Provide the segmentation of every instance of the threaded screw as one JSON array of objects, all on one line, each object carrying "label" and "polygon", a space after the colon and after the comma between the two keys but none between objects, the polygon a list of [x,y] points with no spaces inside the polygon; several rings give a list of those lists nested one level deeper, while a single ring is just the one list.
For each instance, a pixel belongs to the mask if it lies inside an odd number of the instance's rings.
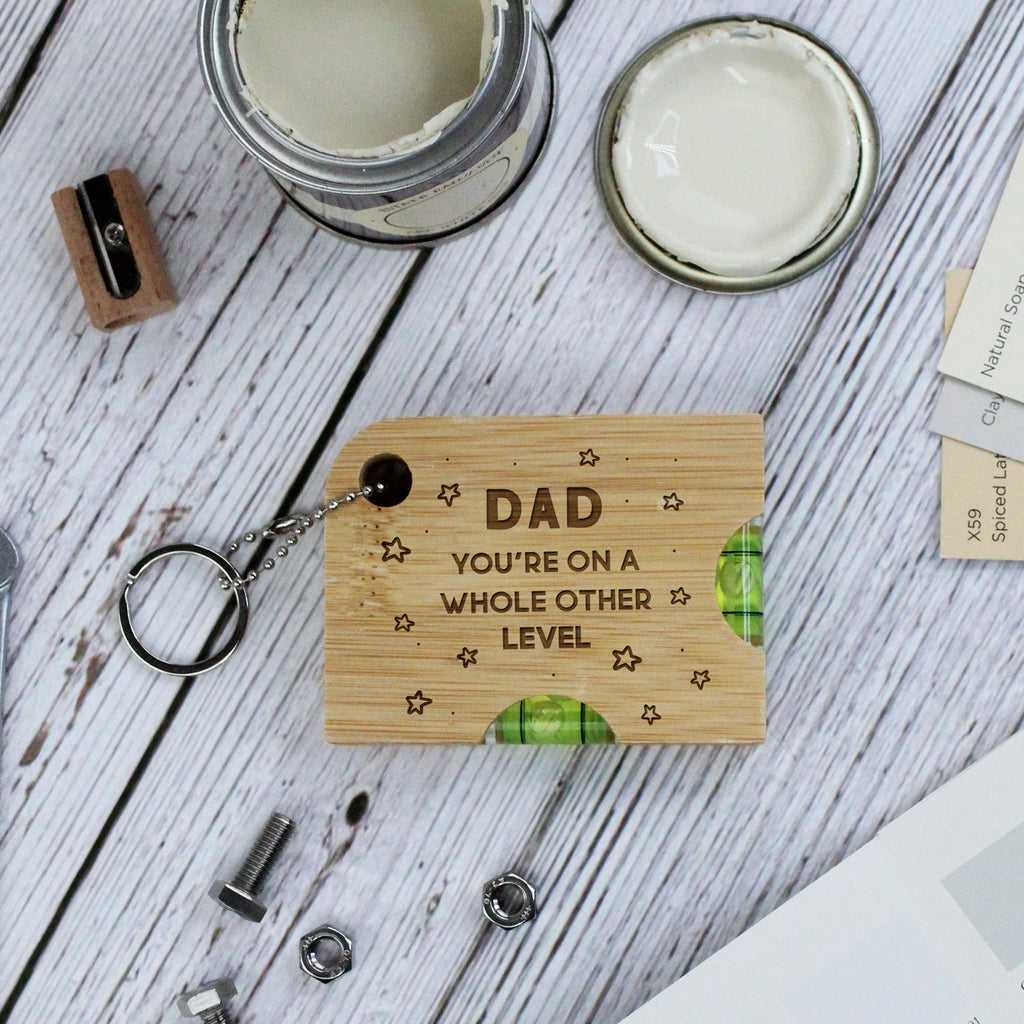
[{"label": "threaded screw", "polygon": [[269,873],[294,830],[295,822],[283,814],[275,812],[268,820],[242,865],[230,883],[217,880],[208,894],[224,907],[253,922],[259,922],[266,913],[266,907],[257,898]]},{"label": "threaded screw", "polygon": [[200,1018],[203,1024],[235,1024],[234,1018],[230,1013],[226,1007],[221,1009],[212,1010],[202,1014]]},{"label": "threaded screw", "polygon": [[204,1024],[235,1024],[234,1018],[229,1011],[228,1004],[237,993],[234,982],[230,979],[220,979],[215,981],[205,982],[199,988],[185,993],[177,1001],[177,1006],[182,1016],[191,1019],[197,1019]]},{"label": "threaded screw", "polygon": [[282,814],[275,812],[269,819],[232,882],[235,886],[255,896],[259,894],[272,867],[279,857],[295,826],[295,822]]}]

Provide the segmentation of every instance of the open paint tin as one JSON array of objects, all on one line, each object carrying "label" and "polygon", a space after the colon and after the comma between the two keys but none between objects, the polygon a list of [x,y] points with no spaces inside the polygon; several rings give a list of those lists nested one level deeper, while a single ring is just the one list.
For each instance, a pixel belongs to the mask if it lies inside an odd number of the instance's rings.
[{"label": "open paint tin", "polygon": [[624,70],[606,96],[596,139],[595,156],[600,192],[615,228],[634,253],[669,279],[703,290],[734,293],[763,291],[793,282],[830,260],[850,237],[868,210],[878,174],[880,146],[878,125],[870,99],[854,72],[832,48],[800,27],[773,19],[743,15],[711,18],[689,23],[653,43]]},{"label": "open paint tin", "polygon": [[543,151],[553,114],[554,78],[548,44],[527,0],[396,0],[368,5],[360,0],[202,0],[199,17],[199,51],[204,78],[217,108],[236,138],[263,165],[290,203],[319,225],[353,241],[390,246],[419,246],[449,239],[477,225],[502,206],[523,182]]}]

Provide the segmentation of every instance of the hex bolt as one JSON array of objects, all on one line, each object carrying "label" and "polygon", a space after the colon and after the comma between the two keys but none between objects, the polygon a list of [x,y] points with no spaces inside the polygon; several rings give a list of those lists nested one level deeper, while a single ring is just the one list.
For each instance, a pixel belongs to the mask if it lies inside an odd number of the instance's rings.
[{"label": "hex bolt", "polygon": [[199,988],[185,993],[175,1002],[182,1017],[200,1020],[204,1024],[234,1024],[234,1019],[228,1009],[228,1003],[238,993],[232,979],[220,979],[203,983]]},{"label": "hex bolt", "polygon": [[281,853],[295,826],[295,822],[282,814],[276,812],[270,817],[242,865],[230,883],[216,879],[208,894],[225,908],[255,923],[261,922],[267,909],[257,898],[271,869]]}]

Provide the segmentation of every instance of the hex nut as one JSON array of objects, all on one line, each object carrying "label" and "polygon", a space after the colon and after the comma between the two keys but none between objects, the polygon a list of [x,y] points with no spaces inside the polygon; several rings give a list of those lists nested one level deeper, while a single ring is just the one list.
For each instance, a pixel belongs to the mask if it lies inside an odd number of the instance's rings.
[{"label": "hex nut", "polygon": [[352,942],[343,932],[326,923],[305,935],[300,941],[300,964],[303,971],[308,975],[323,983],[328,983],[349,972],[352,968]]},{"label": "hex nut", "polygon": [[537,916],[536,891],[532,885],[517,874],[508,872],[491,880],[483,888],[483,910],[486,918],[501,928],[508,930],[519,927]]},{"label": "hex nut", "polygon": [[214,1011],[224,1011],[229,1001],[238,993],[232,979],[218,979],[220,980],[206,982],[196,989],[187,992],[178,998],[176,1005],[182,1016],[188,1018],[200,1017]]},{"label": "hex nut", "polygon": [[247,893],[230,883],[222,880],[216,880],[209,891],[209,896],[218,902],[221,906],[254,923],[259,923],[265,915],[267,910],[266,906]]}]

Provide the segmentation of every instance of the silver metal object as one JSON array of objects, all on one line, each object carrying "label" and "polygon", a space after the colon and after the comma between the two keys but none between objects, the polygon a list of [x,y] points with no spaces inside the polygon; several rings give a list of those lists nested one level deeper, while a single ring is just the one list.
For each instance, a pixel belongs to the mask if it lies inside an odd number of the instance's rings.
[{"label": "silver metal object", "polygon": [[125,228],[121,223],[109,223],[104,230],[103,235],[106,242],[114,246],[123,246],[127,240],[127,233]]},{"label": "silver metal object", "polygon": [[75,187],[83,219],[88,229],[94,252],[108,291],[116,299],[128,299],[141,288],[141,273],[122,221],[122,216],[113,187],[108,176],[104,174],[86,180]]},{"label": "silver metal object", "polygon": [[[131,568],[118,605],[120,627],[123,635],[132,650],[141,660],[162,673],[179,676],[190,676],[204,673],[222,664],[237,648],[245,633],[248,624],[249,602],[245,582],[228,560],[213,550],[197,545],[184,543],[161,547],[147,554]],[[210,562],[220,570],[222,581],[227,579],[235,606],[235,618],[232,632],[224,644],[207,657],[184,663],[166,661],[153,654],[140,639],[132,623],[129,596],[130,590],[152,566],[168,558],[182,555],[195,557]]]},{"label": "silver metal object", "polygon": [[[761,16],[731,15],[691,21],[657,40],[630,63],[613,84],[605,98],[595,139],[595,164],[600,193],[609,216],[621,239],[639,258],[668,279],[700,290],[730,293],[758,292],[773,289],[796,281],[832,258],[846,243],[867,212],[877,179],[880,160],[880,130],[871,100],[855,72],[833,48],[807,30],[786,21]],[[858,176],[846,207],[837,221],[808,249],[780,267],[766,273],[748,277],[728,277],[713,273],[681,260],[651,240],[633,220],[616,185],[612,156],[622,104],[632,85],[649,62],[679,42],[681,38],[714,25],[735,23],[738,27],[751,22],[780,28],[801,36],[809,49],[830,69],[845,92],[860,140],[860,162]]]},{"label": "silver metal object", "polygon": [[[279,559],[284,558],[305,532],[332,511],[361,497],[371,498],[374,493],[372,487],[364,486],[325,502],[310,513],[297,513],[274,520],[257,531],[250,531],[230,545],[227,555],[236,554],[243,543],[253,544],[263,540],[282,540],[273,555],[243,576],[226,557],[207,547],[186,543],[165,546],[148,553],[131,567],[118,607],[121,632],[133,653],[149,666],[165,674],[183,677],[201,674],[219,666],[232,655],[245,635],[249,616],[249,601],[247,587],[257,579],[262,572],[272,570]],[[226,641],[210,655],[191,662],[170,662],[152,653],[139,636],[132,622],[129,598],[131,589],[152,566],[173,556],[189,556],[213,563],[219,571],[221,588],[231,592],[234,603],[234,625]]]},{"label": "silver metal object", "polygon": [[225,908],[254,923],[259,923],[265,915],[267,907],[257,899],[271,869],[278,858],[295,827],[294,821],[280,813],[276,812],[270,817],[241,867],[231,882],[216,880],[209,891],[210,896]]},{"label": "silver metal object", "polygon": [[303,936],[300,942],[300,964],[303,971],[308,975],[323,983],[328,983],[349,972],[352,967],[352,957],[353,943],[346,934],[326,923]]},{"label": "silver metal object", "polygon": [[[249,531],[230,545],[227,551],[228,555],[236,554],[243,543],[252,544],[262,540],[283,539],[283,543],[275,551],[276,558],[284,558],[305,532],[343,504],[349,504],[361,497],[370,498],[373,490],[366,485],[329,500],[309,513],[294,513],[272,521],[256,531]],[[226,587],[245,587],[256,580],[263,571],[271,571],[276,563],[275,557],[269,557],[258,567],[250,571],[236,582],[226,577],[222,584]]]},{"label": "silver metal object", "polygon": [[486,918],[503,929],[512,929],[518,927],[531,920],[536,916],[536,892],[533,886],[519,875],[512,873],[506,873],[491,880],[483,888],[483,911]]},{"label": "silver metal object", "polygon": [[2,730],[3,706],[3,686],[5,674],[7,625],[11,591],[20,572],[21,560],[18,549],[10,537],[4,530],[0,529],[0,730]]},{"label": "silver metal object", "polygon": [[293,139],[255,105],[238,66],[235,38],[239,20],[244,14],[244,0],[202,0],[199,18],[199,53],[204,79],[218,111],[242,146],[263,165],[286,198],[313,222],[340,236],[367,244],[400,247],[428,245],[454,237],[481,224],[513,195],[539,160],[549,135],[554,107],[554,70],[546,37],[527,0],[504,0],[493,5],[494,37],[491,57],[483,78],[464,109],[430,141],[409,150],[378,157],[352,158],[318,151]]},{"label": "silver metal object", "polygon": [[231,979],[221,979],[207,982],[196,989],[187,992],[178,998],[176,1005],[181,1015],[187,1018],[197,1018],[205,1024],[234,1024],[234,1020],[228,1009],[228,1004],[237,994],[236,986]]}]

